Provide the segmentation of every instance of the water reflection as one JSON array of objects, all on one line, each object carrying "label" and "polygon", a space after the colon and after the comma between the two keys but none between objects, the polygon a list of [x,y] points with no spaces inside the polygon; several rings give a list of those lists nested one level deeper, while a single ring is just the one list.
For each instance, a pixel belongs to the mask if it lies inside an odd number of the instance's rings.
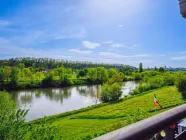
[{"label": "water reflection", "polygon": [[131,94],[131,93],[136,87],[137,86],[139,85],[139,81],[128,81],[127,83],[126,81],[122,89],[122,97],[126,96]]},{"label": "water reflection", "polygon": [[[90,85],[86,86],[78,86],[62,88],[58,88],[38,89],[25,90],[13,91],[11,93],[12,97],[17,104],[19,106],[23,108],[26,106],[31,108],[30,109],[29,114],[28,114],[26,119],[28,121],[39,118],[45,116],[56,114],[63,112],[69,111],[86,107],[92,105],[100,103],[99,99],[101,94],[101,85]],[[123,96],[128,95],[138,84],[139,83],[131,82],[126,82],[124,86],[123,87]]]}]

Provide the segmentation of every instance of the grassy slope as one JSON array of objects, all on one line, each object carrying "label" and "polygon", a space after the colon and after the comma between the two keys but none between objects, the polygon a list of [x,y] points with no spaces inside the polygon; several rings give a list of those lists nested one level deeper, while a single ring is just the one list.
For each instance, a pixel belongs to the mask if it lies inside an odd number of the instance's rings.
[{"label": "grassy slope", "polygon": [[156,91],[156,93],[159,103],[163,106],[164,110],[160,110],[157,106],[156,112],[153,103],[153,96],[154,92],[150,92],[140,96],[135,96],[137,97],[127,99],[120,102],[109,104],[96,108],[90,109],[86,111],[78,113],[64,117],[59,117],[54,119],[53,124],[59,126],[60,130],[59,134],[62,135],[65,140],[67,139],[71,140],[76,139],[90,139],[92,138],[114,130],[128,125],[135,122],[154,115],[167,110],[176,106],[184,103],[184,101],[181,96],[178,92],[175,86],[171,87],[165,87]]}]

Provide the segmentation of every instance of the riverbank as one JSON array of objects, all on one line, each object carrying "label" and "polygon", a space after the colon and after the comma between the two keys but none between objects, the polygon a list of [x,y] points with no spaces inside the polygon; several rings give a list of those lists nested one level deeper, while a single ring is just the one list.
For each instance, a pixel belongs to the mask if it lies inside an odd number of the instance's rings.
[{"label": "riverbank", "polygon": [[[72,83],[68,84],[61,84],[59,80],[54,80],[51,84],[46,86],[45,84],[42,84],[42,81],[35,81],[29,82],[31,81],[25,82],[26,81],[22,82],[19,82],[19,84],[17,86],[13,85],[10,83],[5,83],[7,82],[0,83],[0,91],[5,91],[3,90],[7,91],[18,90],[26,89],[30,89],[47,88],[61,88],[73,86],[85,85],[89,85],[102,84],[102,83],[97,81],[93,82],[88,80],[89,79],[71,79],[72,81]],[[140,80],[124,80],[124,82],[133,81],[137,81],[137,82]]]},{"label": "riverbank", "polygon": [[53,83],[49,85],[45,86],[46,85],[42,84],[42,81],[22,82],[18,82],[20,83],[16,86],[12,86],[11,83],[5,83],[7,82],[1,83],[0,84],[0,91],[5,91],[3,90],[9,91],[14,90],[29,89],[45,88],[60,88],[72,86],[81,85],[87,85],[102,84],[98,82],[90,82],[89,80],[85,79],[72,79],[72,83],[70,84],[66,84],[64,85],[59,82],[59,80],[57,80],[53,81]]},{"label": "riverbank", "polygon": [[[153,101],[154,91],[149,91],[142,94],[129,97],[123,99],[117,102],[110,103],[97,105],[74,111],[68,112],[53,116],[47,117],[48,120],[52,120],[52,125],[57,126],[61,130],[56,134],[62,135],[64,140],[90,139],[104,134],[114,130],[128,125],[134,123],[138,121],[154,115],[165,111],[179,105],[183,104],[185,102],[181,95],[177,90],[175,86],[171,86],[167,87],[164,87],[156,90],[157,98],[159,102],[163,107],[161,111],[157,106],[156,110],[153,105]],[[29,123],[38,123],[42,120],[40,119],[33,121]]]}]

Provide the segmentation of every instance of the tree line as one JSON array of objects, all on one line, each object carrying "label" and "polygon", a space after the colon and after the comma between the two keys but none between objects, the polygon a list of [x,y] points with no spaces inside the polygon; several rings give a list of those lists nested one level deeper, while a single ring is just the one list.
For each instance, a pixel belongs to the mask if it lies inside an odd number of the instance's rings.
[{"label": "tree line", "polygon": [[64,66],[66,68],[72,68],[73,70],[77,69],[92,68],[99,67],[103,67],[107,69],[114,68],[118,69],[119,70],[136,70],[136,68],[132,66],[120,64],[113,64],[95,63],[89,62],[73,61],[60,59],[42,58],[32,58],[29,57],[25,58],[13,58],[6,60],[0,60],[0,66],[10,66],[12,67],[20,65],[20,64],[25,66],[26,68],[31,67],[41,70],[52,69],[62,66]]}]

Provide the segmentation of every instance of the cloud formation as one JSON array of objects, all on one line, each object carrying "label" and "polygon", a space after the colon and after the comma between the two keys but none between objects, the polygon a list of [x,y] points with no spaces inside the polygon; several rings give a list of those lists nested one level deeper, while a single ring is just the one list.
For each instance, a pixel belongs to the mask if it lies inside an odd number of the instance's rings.
[{"label": "cloud formation", "polygon": [[73,52],[80,54],[89,54],[93,52],[91,51],[85,51],[84,49],[84,51],[77,49],[71,49],[68,51]]},{"label": "cloud formation", "polygon": [[149,55],[148,54],[144,54],[130,55],[122,55],[117,53],[107,52],[99,52],[99,55],[102,56],[112,58],[135,58],[148,57]]},{"label": "cloud formation", "polygon": [[125,47],[121,44],[115,44],[111,45],[113,48],[121,48]]},{"label": "cloud formation", "polygon": [[94,49],[102,45],[99,43],[87,41],[82,41],[82,45],[87,48],[90,49]]},{"label": "cloud formation", "polygon": [[186,56],[180,56],[178,57],[173,57],[169,60],[173,60],[180,61],[186,60]]}]

